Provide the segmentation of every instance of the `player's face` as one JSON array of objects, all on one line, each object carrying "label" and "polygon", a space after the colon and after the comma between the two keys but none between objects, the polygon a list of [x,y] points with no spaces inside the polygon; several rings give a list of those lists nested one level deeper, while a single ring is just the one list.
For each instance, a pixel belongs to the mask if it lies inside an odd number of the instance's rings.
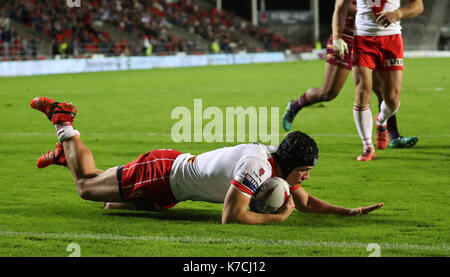
[{"label": "player's face", "polygon": [[309,179],[310,175],[310,171],[311,171],[313,167],[311,166],[302,166],[294,169],[288,176],[286,180],[290,185],[294,185],[303,183],[304,181]]}]

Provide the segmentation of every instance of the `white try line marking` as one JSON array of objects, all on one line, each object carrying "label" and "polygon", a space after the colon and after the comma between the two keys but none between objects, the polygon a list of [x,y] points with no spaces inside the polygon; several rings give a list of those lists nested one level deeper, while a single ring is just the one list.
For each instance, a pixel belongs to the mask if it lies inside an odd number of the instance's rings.
[{"label": "white try line marking", "polygon": [[[286,246],[309,247],[347,248],[357,248],[366,249],[368,243],[354,242],[332,242],[310,241],[284,240],[269,240],[259,239],[239,238],[233,239],[206,237],[194,237],[186,236],[182,237],[168,236],[129,236],[106,234],[51,233],[33,232],[0,231],[0,236],[7,237],[34,237],[56,239],[84,239],[105,240],[128,241],[132,240],[139,241],[151,241],[185,243],[191,243],[196,244],[200,243],[209,244],[213,243],[220,244],[247,244],[261,246]],[[379,243],[381,249],[404,250],[433,251],[439,251],[450,252],[450,245],[446,244],[434,245],[403,244]]]},{"label": "white try line marking", "polygon": [[[89,136],[115,137],[128,136],[165,136],[170,137],[172,133],[165,133],[143,132],[142,133],[136,132],[130,132],[122,133],[118,132],[116,133],[87,133],[84,135]],[[17,136],[20,137],[36,136],[45,137],[50,137],[54,136],[57,137],[55,133],[26,132],[14,132],[10,133],[4,132],[0,132],[0,136],[11,137]],[[358,134],[344,134],[322,133],[311,133],[310,136],[313,137],[358,137]],[[419,138],[449,138],[450,134],[421,134],[415,135]],[[289,133],[280,133],[280,138],[285,136]],[[243,134],[236,133],[235,136],[240,136]],[[195,136],[195,132],[191,134]],[[248,134],[244,134],[242,135],[248,136]],[[223,134],[224,137],[226,134]]]}]

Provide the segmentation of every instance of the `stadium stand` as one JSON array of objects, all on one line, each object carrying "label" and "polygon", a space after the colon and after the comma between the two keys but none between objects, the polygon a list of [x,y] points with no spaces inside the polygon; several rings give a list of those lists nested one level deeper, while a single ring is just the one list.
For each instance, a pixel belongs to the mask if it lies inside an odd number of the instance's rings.
[{"label": "stadium stand", "polygon": [[11,29],[2,26],[1,32],[4,36],[1,55],[5,58],[12,56],[21,59],[25,57],[35,57],[39,53],[46,56],[69,57],[84,57],[96,54],[116,56],[121,55],[148,55],[153,54],[166,55],[181,52],[192,54],[211,52],[215,53],[219,52],[230,53],[242,51],[254,52],[269,51],[278,51],[291,48],[287,38],[271,32],[266,28],[252,26],[248,21],[230,12],[222,11],[218,12],[215,7],[207,4],[198,5],[189,0],[118,0],[114,1],[96,0],[85,2],[78,8],[68,8],[64,1],[40,0],[5,0],[0,3],[0,10],[2,21],[12,21],[15,25],[28,27],[28,32],[21,27],[21,33],[31,33],[31,37],[23,38],[14,32],[14,40],[10,38]]},{"label": "stadium stand", "polygon": [[[164,18],[154,17],[154,13],[159,13],[157,7],[157,1],[130,1],[126,0],[116,1],[96,0],[85,3],[79,8],[67,8],[64,1],[59,2],[46,0],[38,1],[20,1],[8,0],[0,3],[0,10],[4,18],[10,18],[21,23],[51,39],[52,47],[51,54],[63,57],[70,56],[83,56],[87,54],[120,55],[143,55],[153,53],[159,53],[168,54],[181,51],[190,52],[203,50],[194,41],[180,40],[169,32],[169,26]],[[130,45],[125,36],[112,38],[109,31],[104,27],[105,23],[114,25],[119,31],[130,34],[135,43]],[[141,45],[135,42],[141,40]],[[151,44],[151,51],[148,50]]]},{"label": "stadium stand", "polygon": [[199,45],[197,41],[188,39],[180,39],[173,34],[171,25],[167,20],[167,14],[172,11],[167,9],[172,5],[165,3],[167,1],[121,0],[113,2],[102,1],[103,4],[101,14],[101,19],[106,22],[109,23],[123,31],[131,34],[142,41],[141,46],[134,52],[136,54],[148,52],[148,48],[151,43],[152,52],[168,54],[179,52],[184,52],[191,53],[204,51],[203,47]]},{"label": "stadium stand", "polygon": [[72,9],[68,9],[62,0],[58,2],[45,0],[41,1],[18,1],[8,0],[2,2],[0,8],[2,14],[26,26],[31,29],[44,35],[51,40],[53,55],[60,55],[63,57],[76,54],[76,51],[83,47],[82,52],[93,52],[106,53],[110,51],[112,44],[108,33],[102,32],[96,29],[93,23],[94,22],[95,6],[87,5],[83,5],[82,8]]},{"label": "stadium stand", "polygon": [[212,5],[208,2],[196,1],[197,4],[189,4],[171,5],[172,10],[168,17],[170,22],[185,28],[191,33],[196,33],[205,38],[211,41],[218,41],[223,52],[231,52],[248,51],[252,52],[269,51],[276,51],[289,49],[291,46],[287,38],[272,32],[267,28],[263,27],[252,26],[251,23],[231,12],[223,10],[217,11],[216,7]]},{"label": "stadium stand", "polygon": [[[305,52],[312,50],[312,45],[306,45],[293,38],[288,38],[265,26],[254,26],[247,20],[230,11],[218,11],[212,1],[198,0],[100,0],[83,1],[80,8],[67,8],[65,1],[41,0],[2,0],[0,4],[0,59],[7,60],[42,59],[50,56],[63,58],[68,57],[84,58],[95,55],[112,56],[121,56],[170,55],[182,52],[189,54],[253,52],[281,51],[288,50],[294,53]],[[426,0],[424,14],[412,20],[403,20],[406,50],[435,50],[439,47],[448,49],[448,14],[450,6],[447,0]]]},{"label": "stadium stand", "polygon": [[[439,49],[440,50],[444,50],[449,51],[450,49],[450,17],[448,16],[446,16],[445,19],[444,23],[440,30]],[[447,15],[450,14],[450,4],[447,4],[447,7],[446,14]]]},{"label": "stadium stand", "polygon": [[37,57],[37,49],[40,42],[33,37],[24,37],[19,35],[10,24],[9,18],[0,17],[0,55],[2,61],[14,60],[18,60],[23,59],[23,60],[34,59]]}]

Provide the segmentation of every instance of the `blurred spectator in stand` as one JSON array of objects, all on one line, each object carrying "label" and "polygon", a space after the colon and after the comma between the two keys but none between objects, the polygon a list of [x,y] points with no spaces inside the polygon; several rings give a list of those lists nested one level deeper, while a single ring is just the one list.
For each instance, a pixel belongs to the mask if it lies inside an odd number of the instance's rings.
[{"label": "blurred spectator in stand", "polygon": [[38,50],[38,46],[39,42],[34,38],[32,38],[29,40],[29,44],[31,52],[31,57],[35,59],[37,56]]},{"label": "blurred spectator in stand", "polygon": [[51,44],[52,46],[52,56],[60,55],[59,54],[59,50],[57,41],[54,39],[53,39]]},{"label": "blurred spectator in stand", "polygon": [[153,46],[148,37],[149,36],[144,36],[143,41],[143,52],[146,56],[150,56],[151,55],[153,50]]},{"label": "blurred spectator in stand", "polygon": [[3,54],[4,56],[8,56],[9,54],[9,50],[12,39],[12,32],[9,28],[5,30],[4,30],[2,34],[2,38]]},{"label": "blurred spectator in stand", "polygon": [[61,42],[58,46],[58,52],[61,57],[61,58],[65,58],[67,57],[67,53],[68,43],[65,41]]},{"label": "blurred spectator in stand", "polygon": [[211,49],[213,54],[218,54],[220,51],[220,45],[218,39],[216,39],[212,42],[211,47]]}]

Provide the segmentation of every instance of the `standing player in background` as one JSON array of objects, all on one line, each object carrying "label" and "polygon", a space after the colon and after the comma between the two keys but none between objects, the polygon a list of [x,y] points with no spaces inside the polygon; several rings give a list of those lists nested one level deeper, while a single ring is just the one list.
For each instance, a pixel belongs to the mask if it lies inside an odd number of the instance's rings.
[{"label": "standing player in background", "polygon": [[[387,120],[398,111],[400,103],[400,96],[403,73],[403,39],[401,33],[400,19],[415,17],[423,12],[423,0],[409,0],[406,6],[400,8],[400,0],[357,0],[357,11],[355,21],[355,35],[353,49],[353,73],[356,89],[353,111],[355,123],[363,145],[363,152],[356,160],[361,161],[369,161],[375,159],[375,153],[372,141],[372,116],[369,104],[373,87],[373,70],[379,71],[383,86],[382,92],[383,100],[380,106],[380,112],[376,117],[376,126],[377,132],[376,137],[382,138],[388,135],[386,130]],[[347,12],[352,0],[337,0],[332,24],[333,32],[333,43],[341,55],[347,52],[347,44],[343,38]]]},{"label": "standing player in background", "polygon": [[[333,100],[340,92],[347,79],[348,75],[352,68],[353,56],[353,39],[356,8],[356,0],[349,4],[345,26],[343,31],[342,38],[346,43],[348,52],[340,55],[335,52],[338,46],[332,44],[340,41],[334,41],[331,34],[327,46],[327,51],[323,85],[319,88],[311,88],[304,93],[296,100],[289,101],[285,112],[282,118],[282,124],[285,131],[290,131],[293,121],[298,112],[303,108],[321,102]],[[418,137],[402,137],[399,133],[397,126],[397,120],[395,114],[387,120],[387,128],[389,136],[376,137],[376,145],[378,149],[385,149],[388,145],[392,148],[401,148],[414,146],[418,142]],[[374,82],[373,91],[376,93],[380,106],[382,102],[382,96],[381,92],[382,88],[381,78],[378,71],[374,71]]]}]

